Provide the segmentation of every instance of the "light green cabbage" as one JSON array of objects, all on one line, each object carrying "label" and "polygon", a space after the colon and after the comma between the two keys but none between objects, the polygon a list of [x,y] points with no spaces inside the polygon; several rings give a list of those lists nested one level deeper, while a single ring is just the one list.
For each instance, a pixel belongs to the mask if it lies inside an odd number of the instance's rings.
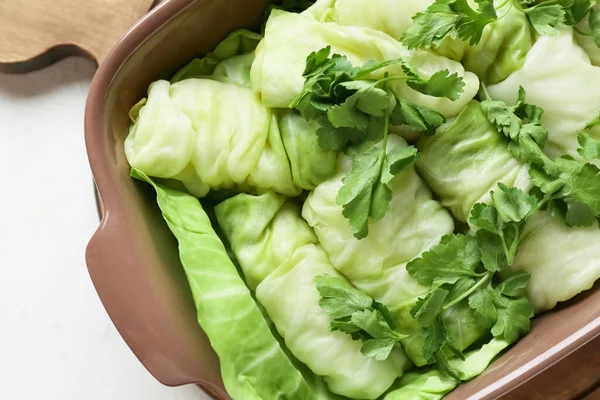
[{"label": "light green cabbage", "polygon": [[308,121],[296,111],[282,109],[277,111],[278,115],[278,122],[282,140],[289,159],[293,182],[298,187],[308,190],[312,190],[320,183],[329,178],[335,173],[336,157],[336,152],[322,150],[317,141],[318,137],[316,133],[320,125],[315,121]]},{"label": "light green cabbage", "polygon": [[[418,370],[405,374],[398,384],[398,388],[389,392],[384,398],[384,400],[437,400],[441,399],[458,385],[458,382],[437,368],[430,368],[423,370]],[[465,355],[465,360],[456,359],[450,360],[450,366],[464,374],[464,379],[471,379],[481,374],[498,354],[510,344],[498,339],[492,339],[490,342],[484,345],[479,349],[472,351]]]},{"label": "light green cabbage", "polygon": [[[413,22],[412,18],[416,13],[424,11],[434,0],[407,0],[403,1],[391,0],[319,0],[310,8],[303,13],[312,16],[322,22],[335,22],[341,25],[364,27],[378,30],[387,34],[393,38],[400,41],[403,35]],[[465,42],[451,38],[446,38],[439,47],[433,49],[436,53],[460,62],[467,44]]]},{"label": "light green cabbage", "polygon": [[[475,75],[465,71],[459,63],[424,50],[410,52],[399,42],[382,32],[367,28],[351,26],[343,26],[331,22],[323,23],[306,14],[297,14],[274,10],[271,14],[265,28],[265,36],[257,48],[257,54],[251,70],[252,87],[266,106],[286,108],[302,90],[304,83],[303,73],[307,56],[312,52],[330,45],[333,53],[345,54],[353,65],[360,65],[370,60],[382,61],[403,57],[410,57],[415,70],[424,78],[428,78],[437,71],[446,69],[464,78],[465,82],[464,91],[457,101],[423,95],[410,88],[402,81],[395,81],[389,85],[398,95],[413,103],[434,109],[448,117],[456,115],[475,95],[480,84]],[[378,72],[380,77],[386,70],[391,75],[404,73],[399,65],[394,65]]]},{"label": "light green cabbage", "polygon": [[525,292],[536,312],[546,311],[555,307],[558,302],[569,300],[581,292],[590,289],[600,276],[600,229],[596,221],[593,226],[573,228],[566,226],[564,222],[552,216],[547,211],[540,211],[534,215],[525,227],[524,235],[528,235],[521,245],[515,258],[513,270],[505,272],[509,274],[513,271],[522,269],[530,273],[531,278]]},{"label": "light green cabbage", "polygon": [[132,175],[153,185],[156,190],[158,204],[169,227],[178,240],[180,258],[189,283],[196,307],[198,322],[208,337],[213,348],[219,357],[222,377],[228,394],[235,400],[312,399],[329,398],[319,390],[314,376],[306,378],[297,370],[274,336],[252,296],[228,255],[226,250],[213,228],[199,201],[191,195],[172,189],[159,183],[155,183],[142,172],[133,170]]},{"label": "light green cabbage", "polygon": [[[369,235],[361,240],[355,238],[346,218],[342,214],[342,207],[336,203],[336,196],[343,184],[342,179],[351,170],[352,160],[340,153],[336,175],[318,186],[308,196],[303,206],[302,215],[315,232],[335,268],[348,278],[355,286],[363,290],[373,298],[384,303],[393,310],[400,308],[407,302],[412,303],[416,296],[423,294],[423,289],[409,277],[405,269],[405,263],[437,244],[443,235],[453,232],[454,224],[451,216],[438,202],[432,199],[431,192],[412,167],[404,171],[392,180],[389,185],[393,193],[389,211],[384,219],[369,223]],[[398,136],[390,135],[388,139],[388,151],[397,147],[407,147],[406,142]]]},{"label": "light green cabbage", "polygon": [[206,195],[209,190],[255,187],[269,189],[291,196],[299,194],[301,190],[293,184],[289,163],[281,139],[276,117],[271,110],[263,106],[248,88],[213,80],[191,78],[172,84],[162,79],[150,84],[147,101],[133,112],[134,123],[125,142],[125,154],[130,165],[154,177],[175,179],[181,181],[191,193],[199,197]]},{"label": "light green cabbage", "polygon": [[[488,88],[491,98],[512,104],[516,103],[519,86],[525,88],[527,102],[541,107],[545,109],[541,122],[548,130],[549,136],[544,151],[548,156],[553,157],[566,153],[578,159],[582,159],[578,152],[577,131],[583,129],[587,123],[596,118],[600,110],[600,98],[594,89],[600,85],[600,68],[592,65],[588,56],[574,40],[572,28],[564,28],[557,36],[541,36],[527,55],[523,68],[515,72],[502,82]],[[600,140],[600,129],[596,128],[590,134],[595,138]]]},{"label": "light green cabbage", "polygon": [[515,186],[527,191],[531,186],[528,173],[528,166],[515,159],[507,149],[507,141],[486,118],[478,102],[472,101],[457,117],[440,127],[434,136],[421,138],[418,145],[420,152],[416,162],[416,169],[431,188],[440,198],[441,203],[450,209],[457,219],[465,223],[468,219],[473,205],[479,202],[488,202],[490,198],[490,191],[497,187],[497,183],[501,182],[508,186]]},{"label": "light green cabbage", "polygon": [[[389,186],[393,193],[389,211],[384,219],[369,224],[370,235],[360,241],[354,237],[340,206],[336,202],[336,196],[343,183],[342,179],[351,167],[351,160],[342,154],[338,157],[338,172],[335,176],[319,185],[307,198],[304,204],[302,215],[312,227],[335,268],[349,279],[351,283],[396,313],[398,331],[411,336],[401,342],[412,362],[419,366],[427,364],[422,353],[424,339],[421,333],[422,328],[408,313],[419,297],[424,296],[428,291],[407,274],[406,267],[408,262],[437,244],[443,236],[454,231],[454,222],[449,212],[433,199],[429,189],[413,168],[409,168],[393,179]],[[465,349],[489,330],[489,324],[478,316],[465,304],[461,303],[447,310],[443,316],[450,336],[459,348]],[[394,135],[388,137],[388,151],[398,146],[407,146],[406,142]]]},{"label": "light green cabbage", "polygon": [[514,8],[510,3],[496,10],[498,14],[503,17],[485,27],[480,42],[473,46],[466,47],[462,63],[468,71],[474,72],[479,78],[487,84],[493,84],[502,81],[515,71],[520,69],[524,64],[526,55],[533,45],[535,40],[535,34],[524,13]]},{"label": "light green cabbage", "polygon": [[403,352],[397,349],[391,359],[380,361],[362,355],[360,351],[363,342],[353,340],[350,335],[338,331],[330,332],[330,317],[319,305],[320,297],[313,278],[325,274],[342,277],[332,266],[327,255],[319,245],[314,243],[316,238],[300,215],[298,207],[288,200],[272,192],[266,192],[258,196],[241,194],[224,201],[215,208],[218,222],[226,236],[245,275],[250,282],[257,283],[256,296],[267,312],[291,353],[318,375],[324,376],[327,384],[332,392],[359,399],[375,399],[388,389],[401,372],[401,365],[405,364]]},{"label": "light green cabbage", "polygon": [[[434,137],[423,139],[420,143],[421,152],[417,162],[417,168],[425,180],[440,197],[440,201],[452,210],[458,220],[466,221],[474,204],[478,202],[489,203],[490,199],[489,192],[495,189],[498,182],[518,187],[526,192],[532,187],[527,173],[528,167],[520,163],[509,153],[503,136],[488,123],[477,102],[473,102],[448,126],[440,129]],[[546,212],[539,211],[525,226],[524,235],[528,235],[519,248],[514,261],[514,267],[505,272],[505,277],[517,270],[526,270],[532,275],[525,293],[537,313],[553,308],[558,302],[568,300],[582,291],[589,289],[600,276],[600,253],[595,243],[600,240],[600,230],[597,223],[592,227],[569,227]]]},{"label": "light green cabbage", "polygon": [[[206,77],[215,74],[221,76],[239,77],[239,71],[243,71],[246,67],[249,71],[249,65],[253,60],[253,52],[256,47],[262,38],[260,34],[243,29],[234,31],[230,34],[211,52],[201,58],[196,58],[179,70],[171,80],[171,84],[185,79]],[[237,62],[236,56],[246,56],[243,62]],[[235,69],[235,73],[231,73],[231,68]],[[229,73],[223,73],[223,70],[229,70]],[[236,61],[228,61],[231,57]],[[214,72],[220,69],[220,72]]]}]

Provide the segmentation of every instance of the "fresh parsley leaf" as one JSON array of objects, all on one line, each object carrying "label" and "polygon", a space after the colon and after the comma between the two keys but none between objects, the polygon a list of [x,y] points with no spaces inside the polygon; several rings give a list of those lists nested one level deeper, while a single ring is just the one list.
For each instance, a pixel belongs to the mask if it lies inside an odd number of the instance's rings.
[{"label": "fresh parsley leaf", "polygon": [[573,5],[573,0],[548,0],[540,3],[532,7],[525,9],[524,11],[532,27],[541,35],[553,36],[557,34],[560,27],[565,25],[567,22],[567,11],[569,7]]},{"label": "fresh parsley leaf", "polygon": [[356,312],[352,314],[350,322],[354,325],[367,333],[374,338],[384,339],[386,338],[398,341],[409,337],[391,329],[380,311],[371,309],[367,309],[365,310]]},{"label": "fresh parsley leaf", "polygon": [[354,313],[372,307],[373,300],[363,292],[358,290],[345,281],[339,278],[327,275],[320,275],[315,278],[316,286],[318,291],[322,298],[319,305],[333,318],[340,318],[350,316]]},{"label": "fresh parsley leaf", "polygon": [[472,9],[466,0],[437,0],[424,11],[414,15],[412,24],[403,35],[402,41],[409,49],[438,47],[446,37],[458,38],[468,41],[471,46],[480,42],[484,27],[498,18],[491,0],[478,0],[478,10]]},{"label": "fresh parsley leaf", "polygon": [[445,352],[441,348],[434,353],[434,358],[439,367],[446,373],[454,379],[460,382],[463,378],[464,374],[461,372],[452,368],[449,363]]},{"label": "fresh parsley leaf", "polygon": [[494,289],[488,287],[485,289],[477,292],[470,297],[469,302],[470,307],[495,325],[492,326],[491,333],[496,337],[501,337],[510,342],[514,342],[520,335],[529,331],[530,327],[530,320],[533,316],[533,308],[527,299],[523,297],[515,298],[510,298],[502,295],[498,288]]},{"label": "fresh parsley leaf", "polygon": [[567,25],[575,25],[585,17],[596,4],[596,0],[574,0],[572,5],[569,10],[567,17]]},{"label": "fresh parsley leaf", "polygon": [[505,222],[520,222],[533,214],[538,209],[537,205],[538,201],[534,196],[528,195],[519,189],[513,187],[509,188],[501,182],[497,184],[501,191],[492,191],[491,194],[496,209],[501,219]]},{"label": "fresh parsley leaf", "polygon": [[422,334],[424,338],[423,355],[426,360],[432,360],[435,353],[442,348],[445,343],[447,334],[446,329],[442,320],[438,318],[428,327],[424,328]]},{"label": "fresh parsley leaf", "polygon": [[524,271],[520,271],[505,280],[498,285],[497,290],[503,295],[510,297],[517,297],[522,296],[522,293],[528,283],[530,278],[530,274]]},{"label": "fresh parsley leaf", "polygon": [[482,230],[477,231],[476,235],[481,254],[481,260],[486,270],[492,272],[498,272],[508,264],[508,259],[503,247],[501,236],[482,229]]},{"label": "fresh parsley leaf", "polygon": [[446,121],[445,117],[441,114],[434,110],[411,103],[401,98],[396,97],[397,102],[390,116],[390,120],[391,124],[397,126],[406,125],[411,129],[418,131],[423,131],[427,135],[433,135],[438,127]]},{"label": "fresh parsley leaf", "polygon": [[405,339],[409,336],[395,331],[395,317],[386,306],[373,300],[363,292],[355,288],[343,279],[327,275],[320,275],[315,278],[316,287],[321,296],[320,305],[329,315],[333,319],[329,328],[333,331],[337,330],[351,335],[352,339],[364,341],[360,352],[366,356],[381,360],[387,359],[397,342]]},{"label": "fresh parsley leaf", "polygon": [[445,97],[451,100],[457,100],[464,89],[465,84],[462,78],[458,76],[458,73],[451,74],[449,70],[440,70],[431,75],[429,79],[423,79],[416,73],[405,63],[402,67],[408,78],[406,80],[407,85],[413,89],[423,94],[436,97]]},{"label": "fresh parsley leaf", "polygon": [[[349,154],[353,161],[351,171],[342,179],[343,185],[336,198],[336,202],[343,207],[343,214],[350,222],[350,227],[356,238],[361,239],[367,236],[369,217],[375,221],[380,220],[387,213],[392,195],[391,191],[387,185],[393,177],[401,172],[412,164],[416,158],[417,152],[415,148],[410,146],[405,149],[394,150],[389,153],[385,152],[387,133],[383,141],[376,143],[366,141]],[[384,122],[387,132],[387,118]]]},{"label": "fresh parsley leaf", "polygon": [[444,303],[449,293],[450,292],[441,288],[438,288],[431,292],[425,298],[420,298],[410,312],[413,317],[424,327],[428,327],[431,326],[442,312]]},{"label": "fresh parsley leaf", "polygon": [[367,339],[363,344],[361,348],[361,352],[364,356],[369,357],[375,358],[377,360],[382,361],[388,358],[396,343],[395,339]]},{"label": "fresh parsley leaf", "polygon": [[495,207],[493,206],[481,203],[476,203],[473,207],[469,221],[472,224],[476,226],[489,232],[494,234],[498,232],[498,213]]},{"label": "fresh parsley leaf", "polygon": [[577,150],[579,154],[587,160],[600,159],[600,140],[595,139],[590,136],[586,131],[582,131],[578,133],[578,142],[581,147]]},{"label": "fresh parsley leaf", "polygon": [[459,234],[448,234],[443,237],[438,245],[428,251],[423,253],[421,257],[414,259],[408,263],[406,268],[410,276],[423,286],[429,287],[435,283],[439,284],[444,283],[456,283],[461,277],[478,277],[481,275],[475,272],[475,268],[479,265],[481,256],[476,238],[469,235],[467,236]]}]

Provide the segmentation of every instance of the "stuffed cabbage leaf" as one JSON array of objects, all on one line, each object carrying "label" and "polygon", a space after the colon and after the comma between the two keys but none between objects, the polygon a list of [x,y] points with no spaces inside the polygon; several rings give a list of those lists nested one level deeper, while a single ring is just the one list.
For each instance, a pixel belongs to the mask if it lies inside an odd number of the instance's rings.
[{"label": "stuffed cabbage leaf", "polygon": [[[332,22],[322,23],[309,15],[289,13],[279,10],[273,10],[265,27],[265,36],[257,48],[257,54],[251,70],[252,86],[265,106],[286,108],[302,90],[304,85],[303,73],[308,54],[330,45],[333,53],[345,55],[352,64],[357,66],[372,60],[379,62],[408,56],[414,69],[422,78],[427,79],[435,72],[446,69],[463,77],[465,85],[464,90],[457,101],[453,101],[449,99],[424,95],[408,87],[404,81],[394,81],[389,83],[390,88],[399,96],[415,104],[433,109],[448,117],[456,115],[477,92],[480,83],[474,74],[465,71],[461,64],[427,51],[409,51],[399,42],[379,31],[367,28],[340,25]],[[379,71],[377,77],[381,77],[385,71],[392,75],[405,75],[400,65],[396,64]]]},{"label": "stuffed cabbage leaf", "polygon": [[[436,194],[440,195],[440,201],[449,207],[457,219],[467,222],[474,203],[490,203],[489,191],[496,189],[497,182],[517,187],[527,192],[532,186],[528,176],[528,166],[520,163],[508,152],[506,139],[487,120],[477,102],[473,102],[453,121],[449,121],[449,127],[441,128],[432,138],[423,138],[419,144],[421,152],[416,164],[417,169]],[[536,313],[553,308],[558,302],[568,300],[582,291],[589,289],[600,276],[600,254],[593,243],[600,239],[600,231],[597,223],[590,227],[567,227],[563,221],[543,211],[538,211],[525,226],[523,235],[526,239],[520,245],[512,267],[502,273],[506,276],[523,269],[531,274],[526,293]]]},{"label": "stuffed cabbage leaf", "polygon": [[[574,40],[572,28],[564,28],[557,36],[541,36],[527,55],[523,68],[515,72],[502,82],[487,89],[494,100],[501,100],[510,105],[516,103],[519,86],[523,87],[527,94],[527,101],[545,109],[540,122],[548,129],[548,140],[544,149],[545,153],[552,158],[566,153],[577,159],[583,159],[577,151],[579,147],[576,133],[597,117],[600,110],[600,98],[594,90],[600,83],[600,68],[592,65],[588,56]],[[589,133],[596,139],[600,139],[600,130],[594,128]]]},{"label": "stuffed cabbage leaf", "polygon": [[252,187],[270,189],[292,196],[299,194],[301,190],[293,184],[289,163],[282,143],[276,116],[259,102],[250,89],[236,85],[213,80],[191,78],[172,84],[162,79],[150,84],[148,99],[132,113],[134,122],[125,141],[125,154],[130,165],[154,177],[175,179],[181,181],[192,194],[202,198],[210,190],[233,189],[248,190]]},{"label": "stuffed cabbage leaf", "polygon": [[498,181],[510,187],[514,186],[526,191],[531,187],[528,172],[528,166],[516,160],[508,150],[506,140],[486,118],[478,102],[472,101],[457,117],[439,128],[435,135],[430,137],[422,137],[418,144],[420,152],[416,162],[416,169],[431,188],[440,198],[442,205],[449,208],[459,221],[467,222],[473,205],[480,202],[488,202],[490,198],[490,191],[496,188]]},{"label": "stuffed cabbage leaf", "polygon": [[397,377],[402,374],[405,355],[401,350],[395,350],[389,359],[380,361],[364,356],[360,350],[363,343],[342,332],[330,330],[330,317],[319,305],[320,297],[314,281],[315,277],[324,274],[343,278],[332,266],[327,255],[316,242],[315,234],[301,217],[299,208],[290,201],[272,192],[268,191],[258,196],[240,194],[222,202],[215,209],[219,225],[225,234],[246,277],[252,284],[256,284],[256,297],[266,310],[291,353],[318,375],[324,376],[326,383],[332,392],[357,399],[375,399],[388,389]]}]

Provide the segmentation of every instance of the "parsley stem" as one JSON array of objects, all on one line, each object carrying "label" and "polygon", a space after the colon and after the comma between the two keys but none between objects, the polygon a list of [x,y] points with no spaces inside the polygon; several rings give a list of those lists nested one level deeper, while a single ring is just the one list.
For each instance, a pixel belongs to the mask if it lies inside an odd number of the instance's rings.
[{"label": "parsley stem", "polygon": [[486,86],[484,82],[482,80],[481,85],[481,87],[486,98],[486,100],[492,101],[491,100],[493,99],[490,96]]},{"label": "parsley stem", "polygon": [[507,258],[507,260],[509,265],[512,264],[510,253],[505,239],[504,234],[502,230],[499,230],[498,235],[501,241],[504,252]]},{"label": "parsley stem", "polygon": [[520,234],[521,234],[519,226],[515,224],[513,224],[514,232],[515,230],[515,235],[512,243],[510,248],[510,252],[507,257],[508,265],[512,265],[515,256],[519,245],[520,243]]},{"label": "parsley stem", "polygon": [[453,306],[457,304],[469,296],[480,288],[486,283],[490,280],[493,274],[490,272],[488,272],[474,285],[468,290],[460,296],[449,303],[443,306],[443,311],[445,311]]}]

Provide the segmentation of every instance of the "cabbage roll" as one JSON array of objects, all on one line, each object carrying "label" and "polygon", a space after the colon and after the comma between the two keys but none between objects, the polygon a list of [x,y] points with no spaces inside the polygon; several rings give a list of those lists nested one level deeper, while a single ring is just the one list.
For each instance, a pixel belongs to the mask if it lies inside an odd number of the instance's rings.
[{"label": "cabbage roll", "polygon": [[[457,219],[466,222],[475,203],[490,203],[489,191],[496,189],[497,181],[527,191],[532,187],[528,177],[528,168],[513,157],[507,149],[506,139],[487,120],[477,102],[472,102],[457,118],[438,130],[435,136],[421,139],[419,146],[421,152],[416,162],[417,170],[444,204],[449,207]],[[512,270],[504,271],[506,276],[518,270],[524,270],[532,274],[525,293],[537,313],[553,308],[558,302],[568,300],[584,290],[589,289],[600,276],[600,250],[593,244],[600,240],[600,230],[597,223],[591,227],[567,227],[563,221],[550,216],[548,212],[538,211],[525,226],[524,235],[528,235],[517,251]],[[557,248],[556,243],[562,244]]]},{"label": "cabbage roll", "polygon": [[531,274],[530,282],[526,289],[526,294],[537,313],[555,308],[558,302],[569,300],[579,293],[592,288],[595,281],[600,278],[600,230],[597,220],[592,226],[575,228],[566,226],[564,222],[552,216],[546,211],[540,211],[532,217],[525,228],[524,234],[529,236],[523,241],[515,258],[514,269],[505,272],[509,276],[511,272],[522,269]]},{"label": "cabbage roll", "polygon": [[162,79],[150,85],[147,100],[142,101],[131,113],[134,122],[125,141],[125,154],[130,165],[153,177],[174,179],[182,182],[191,193],[199,197],[205,196],[209,190],[235,189],[248,190],[252,187],[271,189],[290,196],[298,195],[302,190],[294,185],[288,161],[275,115],[271,110],[263,106],[249,88],[213,80],[191,78],[172,84]]},{"label": "cabbage roll", "polygon": [[416,169],[431,188],[440,198],[441,204],[450,209],[458,220],[464,222],[468,220],[473,205],[480,202],[487,203],[490,199],[490,191],[497,187],[497,183],[501,182],[510,187],[514,186],[526,191],[530,189],[528,166],[514,158],[507,148],[507,141],[486,118],[478,102],[472,101],[456,118],[441,126],[434,136],[421,138],[418,144],[420,152],[416,162]]},{"label": "cabbage roll", "polygon": [[332,266],[327,255],[318,244],[315,234],[300,216],[299,208],[290,200],[269,191],[257,196],[241,194],[224,201],[215,208],[218,223],[229,241],[246,278],[251,286],[256,285],[256,297],[263,306],[292,354],[310,368],[315,374],[323,376],[330,390],[335,393],[358,399],[375,399],[388,389],[402,371],[406,355],[400,350],[395,350],[390,358],[382,362],[362,355],[360,351],[363,343],[340,331],[330,332],[330,317],[319,305],[320,297],[314,281],[314,277],[325,274],[343,278]]},{"label": "cabbage roll", "polygon": [[[384,303],[392,310],[398,309],[404,303],[421,294],[421,287],[409,278],[403,265],[438,243],[443,235],[453,232],[454,224],[451,216],[437,201],[433,200],[429,189],[411,166],[392,180],[389,185],[393,194],[388,213],[382,220],[369,223],[369,235],[363,239],[356,239],[349,226],[348,221],[342,214],[342,207],[336,203],[336,196],[343,184],[342,179],[352,167],[352,159],[340,153],[336,175],[318,186],[308,196],[303,207],[302,216],[315,231],[320,243],[327,253],[335,268],[348,278],[355,286],[364,291],[376,300]],[[407,147],[406,141],[395,135],[389,135],[387,152],[396,147]]]},{"label": "cabbage roll", "polygon": [[[568,154],[579,160],[583,159],[577,151],[578,147],[577,132],[585,127],[587,123],[595,119],[600,111],[600,98],[594,89],[600,85],[600,68],[592,65],[589,57],[574,40],[572,28],[564,28],[557,36],[541,36],[527,55],[523,68],[515,72],[502,82],[487,88],[492,99],[505,101],[509,105],[516,102],[520,85],[526,90],[528,103],[537,105],[545,109],[541,122],[548,130],[548,140],[544,149],[545,153],[552,158],[564,154]],[[595,128],[589,133],[596,139],[600,139],[600,128]]]},{"label": "cabbage roll", "polygon": [[[319,185],[307,198],[303,207],[302,215],[313,228],[334,267],[354,285],[396,313],[397,329],[402,333],[410,336],[401,342],[409,357],[418,366],[428,364],[422,353],[424,340],[421,331],[422,327],[410,316],[410,310],[419,297],[426,295],[428,289],[418,284],[406,271],[407,263],[439,243],[442,236],[454,232],[454,222],[449,212],[433,199],[430,190],[412,167],[408,168],[390,182],[390,188],[393,193],[389,211],[384,219],[369,224],[369,235],[360,241],[354,237],[346,219],[342,216],[342,207],[336,203],[336,196],[342,184],[342,179],[351,167],[351,160],[342,153],[338,159],[338,174]],[[489,326],[466,305],[461,303],[447,310],[443,317],[451,337],[458,347],[464,349],[486,333]],[[388,137],[388,152],[398,146],[407,146],[405,141],[394,135]]]},{"label": "cabbage roll", "polygon": [[[310,15],[323,22],[335,22],[341,25],[364,27],[378,30],[387,34],[393,38],[400,41],[406,31],[413,23],[412,17],[419,12],[423,11],[432,4],[434,0],[407,0],[403,1],[391,0],[319,0],[310,8],[303,13]],[[460,61],[467,46],[466,42],[448,37],[443,41],[441,45],[433,50],[436,53],[455,60]]]},{"label": "cabbage roll", "polygon": [[[446,69],[464,78],[465,84],[464,91],[456,101],[424,95],[408,87],[404,81],[392,81],[390,86],[398,95],[415,104],[431,108],[448,117],[458,114],[468,101],[474,97],[479,87],[479,81],[475,75],[465,71],[461,64],[424,50],[410,51],[399,42],[382,32],[367,28],[351,26],[343,26],[332,22],[322,23],[309,15],[289,13],[279,10],[273,10],[265,27],[265,36],[258,46],[256,57],[251,70],[252,87],[266,106],[286,108],[302,90],[304,85],[303,73],[308,54],[330,45],[333,53],[345,54],[353,65],[360,65],[371,60],[382,61],[404,57],[410,57],[415,70],[426,80],[435,72]],[[390,75],[405,75],[400,65],[396,64],[379,71],[377,77],[381,77],[386,70]]]},{"label": "cabbage roll", "polygon": [[482,37],[478,44],[466,47],[462,63],[468,71],[474,72],[479,78],[487,84],[495,84],[505,79],[512,73],[523,67],[527,53],[533,46],[535,39],[535,32],[531,27],[524,13],[516,9],[510,3],[498,8],[497,13],[504,16],[496,21],[491,23],[484,28]]}]

